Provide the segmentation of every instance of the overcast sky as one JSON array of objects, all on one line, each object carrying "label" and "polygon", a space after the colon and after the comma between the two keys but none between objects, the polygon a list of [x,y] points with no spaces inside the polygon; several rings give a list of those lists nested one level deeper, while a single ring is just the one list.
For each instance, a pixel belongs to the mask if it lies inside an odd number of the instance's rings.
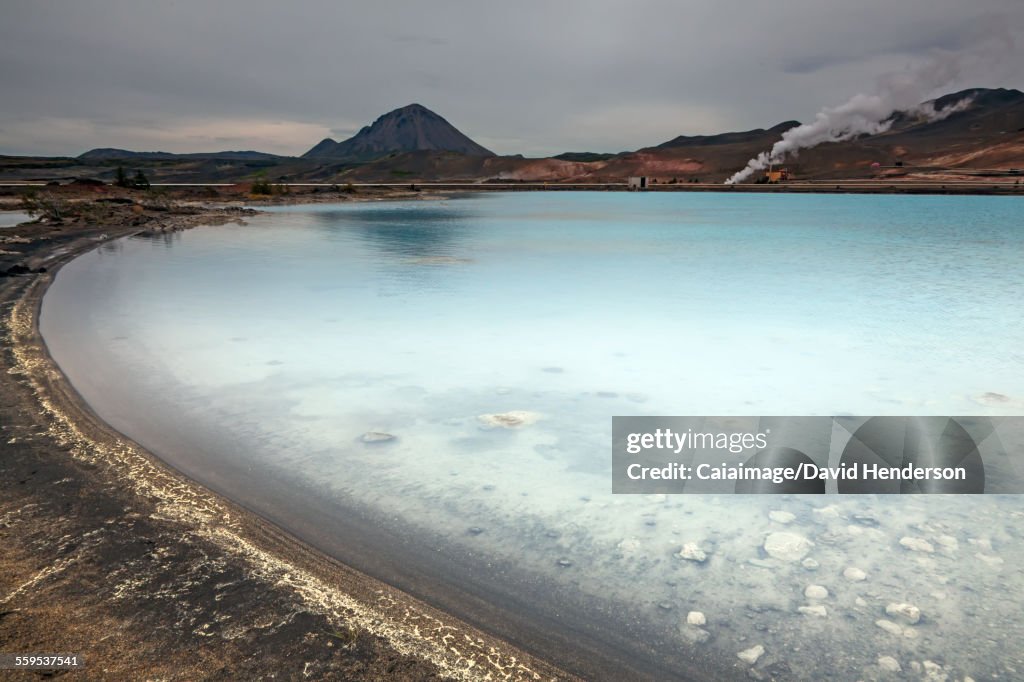
[{"label": "overcast sky", "polygon": [[343,139],[388,110],[416,101],[429,107],[482,145],[502,154],[548,155],[566,151],[619,151],[657,144],[680,134],[701,134],[770,126],[787,119],[809,120],[822,106],[838,104],[857,92],[869,92],[880,74],[916,65],[940,52],[968,50],[987,38],[1014,36],[1016,46],[997,64],[972,64],[943,92],[970,87],[1024,87],[1024,0],[778,0],[774,2],[727,0],[537,2],[273,0],[54,1],[0,0],[0,154],[76,155],[96,146],[181,152],[247,149],[298,155],[326,136]]}]

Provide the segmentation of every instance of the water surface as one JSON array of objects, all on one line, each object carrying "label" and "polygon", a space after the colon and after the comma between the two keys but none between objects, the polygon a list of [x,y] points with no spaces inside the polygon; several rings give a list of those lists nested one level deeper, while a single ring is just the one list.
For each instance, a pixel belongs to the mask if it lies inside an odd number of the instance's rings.
[{"label": "water surface", "polygon": [[[746,678],[749,666],[735,654],[762,644],[754,674],[807,680],[887,678],[878,656],[891,656],[914,678],[937,666],[952,679],[1012,679],[1023,669],[1021,504],[1018,497],[819,498],[611,496],[610,416],[631,414],[918,415],[1019,414],[1024,410],[1024,335],[1019,312],[1024,295],[1024,232],[1015,198],[713,194],[514,193],[453,200],[284,207],[240,225],[113,242],[64,266],[46,297],[40,326],[52,352],[77,389],[104,419],[187,473],[242,502],[339,557],[592,676],[598,668],[660,678],[701,674]],[[771,532],[792,532],[810,541],[806,555],[790,562],[768,556],[761,545]],[[459,591],[496,604],[502,626],[465,605]],[[492,425],[480,415],[520,412],[528,423],[513,429]],[[891,603],[911,603],[923,613],[916,625],[884,612]],[[676,556],[686,542],[698,545],[708,558],[701,564]],[[574,661],[573,643],[602,652],[590,663]],[[932,552],[905,548],[904,536],[927,541]],[[688,611],[704,612],[706,626],[687,625]],[[391,434],[395,440],[364,443],[367,432]],[[805,596],[810,584],[827,588],[825,599]],[[865,572],[864,581],[843,577],[850,567]]]},{"label": "water surface", "polygon": [[0,210],[0,228],[12,227],[32,219],[30,215],[21,211]]}]

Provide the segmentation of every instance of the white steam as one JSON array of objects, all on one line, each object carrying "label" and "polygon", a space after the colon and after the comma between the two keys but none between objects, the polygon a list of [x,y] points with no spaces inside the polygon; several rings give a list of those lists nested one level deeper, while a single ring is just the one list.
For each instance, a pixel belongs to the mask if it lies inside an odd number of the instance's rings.
[{"label": "white steam", "polygon": [[935,109],[935,105],[934,101],[929,101],[920,105],[916,110],[920,114],[929,122],[940,121],[955,113],[966,110],[972,103],[975,97],[969,96],[941,109]]},{"label": "white steam", "polygon": [[920,67],[887,74],[878,79],[876,92],[870,95],[858,94],[839,106],[823,108],[812,121],[795,127],[783,133],[782,139],[769,150],[750,160],[746,167],[726,180],[726,185],[742,182],[758,171],[782,162],[787,156],[794,156],[802,149],[810,148],[826,142],[839,142],[864,134],[875,134],[887,131],[893,122],[892,115],[900,111],[920,115],[929,120],[940,120],[970,105],[971,99],[967,98],[937,111],[933,103],[923,101],[937,89],[948,85],[959,78],[967,62],[993,63],[1013,47],[1013,41],[1007,36],[995,41],[991,41],[972,51],[956,53],[942,52]]}]

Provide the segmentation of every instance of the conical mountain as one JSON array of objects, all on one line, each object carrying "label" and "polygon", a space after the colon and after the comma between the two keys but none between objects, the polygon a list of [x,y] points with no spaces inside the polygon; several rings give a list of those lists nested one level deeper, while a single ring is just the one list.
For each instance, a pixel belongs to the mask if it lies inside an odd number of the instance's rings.
[{"label": "conical mountain", "polygon": [[453,151],[472,156],[494,156],[494,154],[462,133],[441,116],[421,105],[414,103],[382,115],[372,125],[365,127],[354,136],[341,142],[326,138],[304,154],[302,158],[325,159],[340,161],[369,161],[393,152],[406,152],[424,150],[436,150]]}]

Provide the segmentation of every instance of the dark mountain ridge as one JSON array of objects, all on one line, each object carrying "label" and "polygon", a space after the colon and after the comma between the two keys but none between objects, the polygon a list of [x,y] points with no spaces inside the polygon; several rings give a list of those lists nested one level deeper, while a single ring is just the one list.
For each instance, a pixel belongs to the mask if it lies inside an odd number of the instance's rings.
[{"label": "dark mountain ridge", "polygon": [[778,124],[768,129],[760,128],[746,131],[730,132],[711,135],[698,135],[690,136],[682,135],[648,149],[667,149],[681,147],[700,147],[721,145],[753,142],[761,140],[767,137],[780,137],[783,132],[800,125],[800,121],[790,120]]},{"label": "dark mountain ridge", "polygon": [[305,153],[302,158],[340,160],[352,162],[366,162],[391,153],[429,150],[457,152],[469,156],[491,157],[495,154],[462,133],[441,116],[421,105],[414,103],[387,113],[376,119],[372,125],[364,127],[354,136],[341,142],[326,138]]},{"label": "dark mountain ridge", "polygon": [[237,160],[270,160],[288,158],[277,155],[255,151],[233,151],[186,153],[174,153],[158,151],[154,152],[142,152],[113,148],[95,148],[78,156],[78,160],[95,161],[104,161],[121,159],[130,160],[177,160],[192,159],[199,160],[214,159]]},{"label": "dark mountain ridge", "polygon": [[[118,163],[145,172],[155,182],[247,182],[259,174],[277,182],[372,182],[467,181],[620,182],[629,176],[646,175],[664,182],[719,182],[744,166],[749,159],[768,149],[797,123],[789,120],[769,128],[708,135],[681,135],[658,145],[616,154],[569,152],[549,158],[526,158],[516,155],[496,156],[459,132],[444,119],[420,105],[410,105],[384,115],[343,143],[325,139],[300,159],[252,151],[230,151],[184,154],[103,148],[91,150],[76,158],[38,157],[0,157],[0,180],[31,181],[85,177],[110,180]],[[964,105],[940,119],[931,119],[919,109],[894,114],[888,131],[806,149],[784,162],[796,179],[833,179],[982,170],[1010,171],[1024,168],[1024,93],[1017,90],[973,88],[943,95],[927,103],[937,112],[963,101]]]}]

